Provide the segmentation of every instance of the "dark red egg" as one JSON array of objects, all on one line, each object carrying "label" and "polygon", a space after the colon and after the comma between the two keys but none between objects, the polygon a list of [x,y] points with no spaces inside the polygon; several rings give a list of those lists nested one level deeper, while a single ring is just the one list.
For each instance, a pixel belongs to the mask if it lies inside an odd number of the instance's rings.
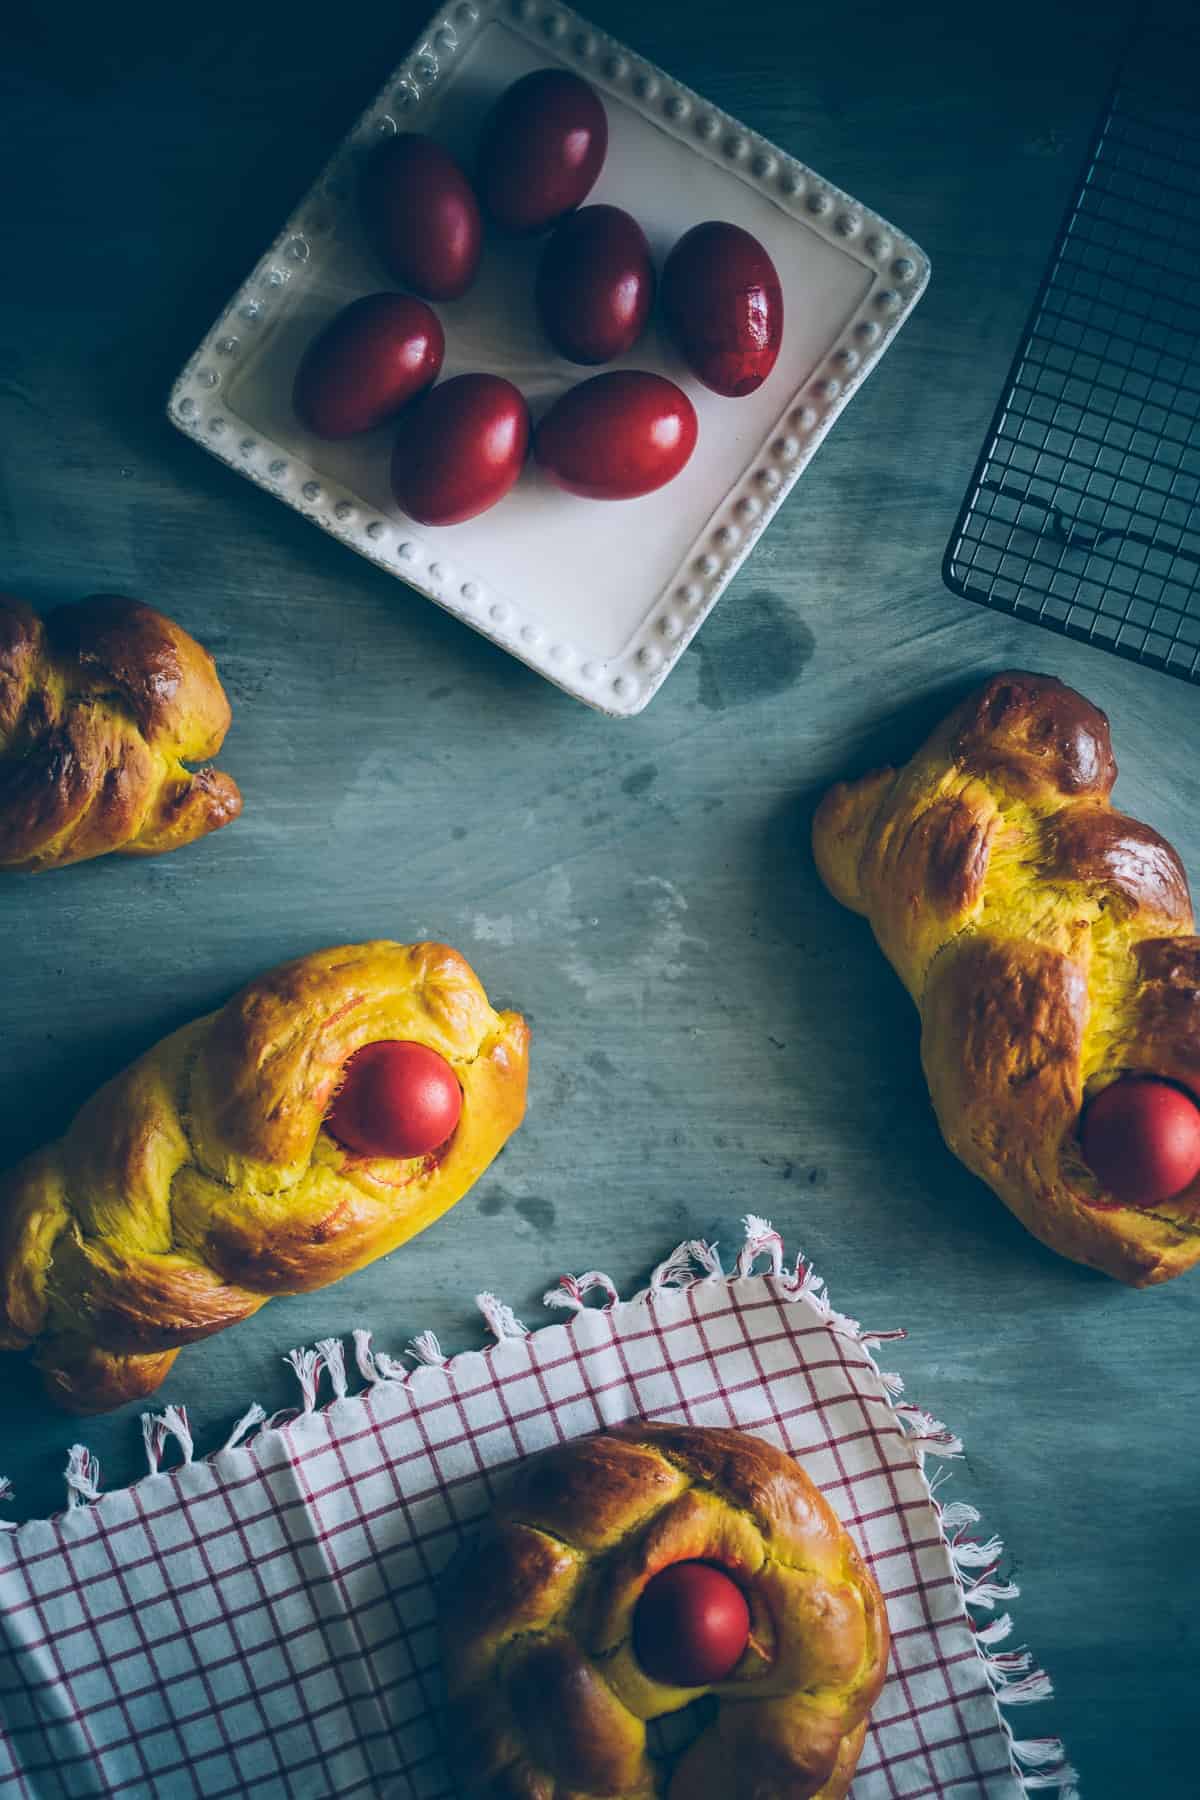
[{"label": "dark red egg", "polygon": [[503,93],[485,120],[478,153],[477,185],[485,210],[502,231],[523,236],[543,230],[583,202],[599,175],[607,153],[608,127],[604,105],[593,88],[579,77],[562,68],[542,68],[518,80]]},{"label": "dark red egg", "polygon": [[490,508],[506,495],[520,475],[529,447],[530,419],[524,397],[510,382],[492,374],[474,373],[457,376],[432,389],[402,416],[392,460],[392,485],[397,502],[409,517],[425,525],[448,525],[462,522]]},{"label": "dark red egg", "polygon": [[773,370],[782,342],[784,315],[782,287],[775,266],[762,244],[744,229],[723,221],[708,221],[689,230],[672,249],[663,270],[661,292],[663,313],[668,329],[693,373],[714,392],[726,397],[742,397],[755,391]]},{"label": "dark red egg", "polygon": [[326,1122],[329,1132],[345,1147],[366,1157],[411,1158],[425,1155],[446,1143],[458,1124],[462,1105],[462,1090],[450,1064],[439,1053],[417,1042],[388,1040],[367,1045],[350,1058]]},{"label": "dark red egg", "polygon": [[1081,1134],[1084,1157],[1100,1184],[1119,1200],[1130,1206],[1151,1207],[1173,1197],[1189,1186],[1200,1173],[1200,1108],[1188,1094],[1170,1083],[1155,1078],[1125,1077],[1104,1088],[1085,1110]]},{"label": "dark red egg", "polygon": [[536,303],[546,334],[562,356],[581,364],[604,363],[630,350],[643,333],[654,299],[655,271],[646,237],[637,222],[621,208],[596,204],[568,214],[559,222],[542,253],[536,284]]},{"label": "dark red egg", "polygon": [[699,1561],[673,1563],[650,1580],[636,1606],[633,1627],[634,1653],[642,1669],[653,1679],[676,1687],[703,1687],[726,1680],[741,1658],[749,1639],[750,1617],[746,1599],[737,1584],[718,1567]]},{"label": "dark red egg", "polygon": [[481,252],[482,222],[479,204],[467,176],[453,156],[436,141],[419,133],[405,133],[383,140],[366,162],[359,193],[364,224],[376,253],[393,278],[426,299],[446,301],[460,297],[476,278]]},{"label": "dark red egg", "polygon": [[310,345],[301,362],[295,378],[293,401],[296,413],[309,430],[324,439],[341,439],[372,429],[396,415],[412,398],[433,384],[441,370],[445,337],[435,313],[419,298],[392,293],[380,293],[357,300],[339,312]]},{"label": "dark red egg", "polygon": [[554,483],[572,493],[586,498],[616,500],[633,498],[657,490],[680,473],[697,445],[698,421],[690,400],[671,380],[646,371],[616,369],[573,386],[556,401],[537,429],[535,452],[539,464]]}]

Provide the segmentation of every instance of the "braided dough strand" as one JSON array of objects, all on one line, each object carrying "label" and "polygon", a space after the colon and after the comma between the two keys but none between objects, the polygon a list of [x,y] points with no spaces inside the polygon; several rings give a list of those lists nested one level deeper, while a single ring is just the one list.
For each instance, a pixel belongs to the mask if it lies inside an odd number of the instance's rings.
[{"label": "braided dough strand", "polygon": [[[469,1792],[530,1800],[837,1800],[846,1793],[886,1668],[889,1642],[886,1615],[877,1587],[832,1510],[790,1457],[759,1439],[733,1431],[637,1422],[547,1451],[524,1465],[495,1514],[495,1535],[452,1573],[442,1600],[443,1646],[455,1745]],[[669,1565],[693,1559],[717,1564],[739,1583],[750,1607],[751,1633],[745,1654],[728,1679],[706,1689],[678,1689],[654,1680],[639,1667],[632,1646],[634,1611],[649,1581]],[[719,1701],[717,1717],[669,1774],[646,1753],[646,1721],[679,1710],[707,1692]]]},{"label": "braided dough strand", "polygon": [[994,678],[950,714],[908,764],[830,788],[815,815],[813,841],[819,871],[836,899],[869,919],[876,938],[922,1013],[922,1060],[939,1124],[948,1145],[1038,1237],[1060,1252],[1137,1286],[1167,1279],[1200,1260],[1200,1181],[1151,1211],[1121,1204],[1101,1187],[1079,1152],[1078,1125],[1084,1102],[1125,1072],[1156,1074],[1200,1092],[1200,953],[1186,877],[1174,850],[1157,832],[1115,810],[1109,798],[1116,776],[1107,718],[1081,696],[1051,677],[1009,672]]},{"label": "braided dough strand", "polygon": [[193,771],[186,764],[216,756],[230,726],[230,708],[209,653],[181,627],[148,606],[120,596],[100,595],[40,618],[18,599],[0,595],[0,868],[34,871],[58,867],[107,853],[154,855],[186,844],[238,817],[243,802],[232,778],[209,766]]},{"label": "braided dough strand", "polygon": [[[52,1396],[73,1411],[98,1411],[153,1391],[180,1348],[255,1312],[271,1295],[317,1289],[371,1262],[423,1230],[467,1192],[522,1120],[527,1079],[528,1029],[518,1013],[494,1011],[468,963],[446,945],[376,942],[318,952],[268,973],[214,1013],[173,1033],[94,1095],[59,1142],[33,1155],[0,1183],[0,1346],[18,1349],[32,1344]],[[448,1061],[463,1088],[462,1115],[449,1143],[426,1157],[394,1160],[353,1155],[322,1128],[346,1061],[363,1045],[386,1039],[417,1040]]]}]

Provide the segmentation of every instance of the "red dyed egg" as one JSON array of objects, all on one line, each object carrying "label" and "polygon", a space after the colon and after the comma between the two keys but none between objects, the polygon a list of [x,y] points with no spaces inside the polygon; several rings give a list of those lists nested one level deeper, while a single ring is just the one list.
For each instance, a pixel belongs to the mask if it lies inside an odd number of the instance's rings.
[{"label": "red dyed egg", "polygon": [[653,302],[656,274],[644,231],[629,214],[614,206],[594,205],[569,214],[556,227],[543,252],[537,277],[536,302],[545,332],[561,355],[580,364],[604,363],[630,350],[643,333]]},{"label": "red dyed egg", "polygon": [[296,413],[311,432],[325,439],[341,439],[372,429],[397,414],[414,397],[437,380],[444,354],[444,334],[435,313],[420,299],[393,293],[381,293],[359,299],[343,309],[309,346],[296,373],[293,398]]},{"label": "red dyed egg", "polygon": [[651,1579],[634,1609],[633,1646],[638,1663],[652,1679],[679,1687],[702,1687],[725,1680],[737,1665],[748,1643],[750,1621],[749,1610],[741,1589],[717,1567],[697,1560],[672,1564]]},{"label": "red dyed egg", "polygon": [[530,434],[529,412],[522,394],[509,382],[491,374],[464,374],[436,386],[403,415],[392,459],[392,486],[398,504],[413,520],[426,525],[448,525],[468,520],[499,502],[518,479],[528,450]]},{"label": "red dyed egg", "polygon": [[420,1157],[442,1146],[457,1127],[462,1105],[462,1089],[449,1063],[434,1050],[412,1041],[382,1041],[368,1045],[353,1055],[345,1066],[343,1081],[326,1121],[328,1130],[343,1146],[364,1156],[394,1158]]},{"label": "red dyed egg", "polygon": [[1188,1094],[1167,1082],[1151,1078],[1125,1077],[1104,1088],[1085,1112],[1081,1133],[1084,1157],[1101,1185],[1126,1205],[1150,1207],[1181,1193],[1200,1173],[1200,1108]]},{"label": "red dyed egg", "polygon": [[617,370],[585,380],[562,395],[543,419],[537,431],[535,453],[539,464],[556,485],[585,498],[617,500],[636,497],[657,490],[678,475],[690,458],[697,441],[698,423],[692,403],[679,387],[663,377],[645,371]]},{"label": "red dyed egg", "polygon": [[664,317],[671,334],[693,373],[712,390],[725,397],[742,397],[755,391],[772,371],[781,347],[784,315],[782,288],[777,271],[765,248],[750,233],[728,222],[710,221],[692,228],[673,248],[664,267],[661,292]]},{"label": "red dyed egg", "polygon": [[426,299],[449,300],[460,297],[473,282],[479,266],[483,223],[476,195],[460,165],[439,143],[422,134],[404,133],[382,141],[372,153],[364,169],[360,197],[363,221],[376,253],[393,278]]},{"label": "red dyed egg", "polygon": [[581,205],[597,179],[607,154],[608,126],[604,105],[590,84],[565,69],[542,68],[517,81],[502,94],[485,121],[479,148],[477,186],[485,209],[502,231],[522,235],[544,230],[564,214]]}]

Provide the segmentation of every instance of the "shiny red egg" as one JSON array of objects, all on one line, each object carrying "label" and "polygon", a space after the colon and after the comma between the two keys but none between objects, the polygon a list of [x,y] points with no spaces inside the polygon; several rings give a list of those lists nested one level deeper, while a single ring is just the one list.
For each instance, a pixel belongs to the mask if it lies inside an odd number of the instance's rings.
[{"label": "shiny red egg", "polygon": [[558,223],[541,256],[536,285],[536,305],[547,336],[561,355],[582,365],[607,362],[631,349],[643,333],[655,296],[655,271],[646,237],[639,224],[626,212],[610,205],[592,205],[568,214]]},{"label": "shiny red egg", "polygon": [[395,280],[427,299],[444,301],[460,297],[473,283],[479,266],[482,238],[482,218],[475,192],[456,159],[436,141],[419,133],[403,133],[381,141],[367,160],[361,181],[360,202],[365,229],[380,260]]},{"label": "shiny red egg", "polygon": [[657,490],[678,475],[691,457],[698,438],[698,419],[689,398],[672,381],[647,371],[617,370],[593,377],[567,390],[544,417],[537,430],[535,452],[540,467],[557,486],[586,498],[616,500],[633,498]]},{"label": "shiny red egg", "polygon": [[741,1658],[749,1639],[750,1613],[742,1590],[721,1569],[698,1560],[671,1564],[648,1582],[634,1612],[633,1649],[642,1670],[654,1680],[678,1687],[703,1687],[726,1680]]},{"label": "shiny red egg", "polygon": [[661,292],[663,314],[668,329],[693,373],[710,389],[725,397],[743,397],[755,391],[771,373],[782,343],[784,316],[782,287],[775,266],[762,244],[744,229],[723,221],[709,221],[692,228],[673,248],[663,269]]},{"label": "shiny red egg", "polygon": [[1126,1205],[1151,1207],[1180,1193],[1200,1175],[1200,1108],[1188,1094],[1168,1082],[1151,1078],[1125,1077],[1104,1088],[1085,1110],[1081,1134],[1084,1157],[1100,1184]]},{"label": "shiny red egg", "polygon": [[506,495],[518,479],[528,451],[531,427],[527,405],[519,390],[505,379],[487,373],[462,374],[433,388],[402,415],[392,461],[392,488],[398,504],[411,519],[431,527],[460,523],[490,508]]},{"label": "shiny red egg", "polygon": [[583,202],[598,177],[607,153],[608,125],[604,106],[595,90],[578,76],[562,68],[541,68],[516,81],[499,98],[485,121],[478,150],[477,185],[485,210],[500,230],[522,236],[543,230]]},{"label": "shiny red egg", "polygon": [[296,413],[308,429],[324,439],[341,439],[372,429],[396,415],[414,397],[437,380],[444,354],[444,334],[436,315],[423,301],[407,295],[380,293],[357,300],[339,312],[310,345],[299,366],[294,383],[293,402]]},{"label": "shiny red egg", "polygon": [[345,1147],[361,1155],[382,1158],[411,1158],[425,1155],[446,1143],[459,1122],[463,1092],[449,1063],[434,1050],[413,1041],[388,1041],[369,1044],[351,1057],[326,1122],[329,1132]]}]

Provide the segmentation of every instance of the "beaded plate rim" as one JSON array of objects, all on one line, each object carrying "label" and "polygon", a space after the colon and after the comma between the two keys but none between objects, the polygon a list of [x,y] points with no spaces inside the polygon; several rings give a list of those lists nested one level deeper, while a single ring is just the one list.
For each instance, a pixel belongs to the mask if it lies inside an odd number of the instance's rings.
[{"label": "beaded plate rim", "polygon": [[[220,314],[172,386],[167,407],[169,421],[206,450],[589,706],[614,718],[635,715],[650,702],[763,534],[845,406],[875,367],[927,287],[931,265],[923,250],[888,221],[556,0],[455,0],[439,8],[332,155],[263,256]],[[314,221],[329,209],[346,161],[380,135],[414,127],[436,101],[438,86],[476,36],[497,21],[769,198],[793,219],[852,257],[872,279],[832,349],[786,404],[744,473],[701,529],[620,654],[606,660],[592,658],[470,570],[453,568],[416,526],[365,504],[350,488],[326,478],[285,447],[244,424],[221,400],[224,370],[309,258]]]}]

